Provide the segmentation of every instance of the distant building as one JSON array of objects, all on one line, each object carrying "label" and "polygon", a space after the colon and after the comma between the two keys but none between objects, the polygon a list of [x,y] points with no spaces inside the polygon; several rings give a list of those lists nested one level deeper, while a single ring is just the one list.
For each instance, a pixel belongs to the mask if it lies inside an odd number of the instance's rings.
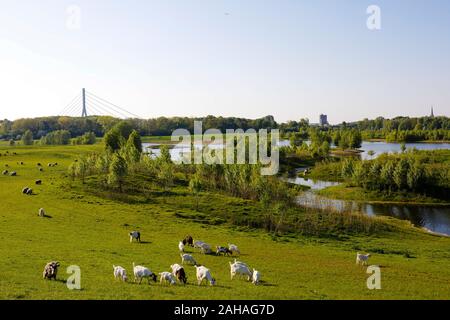
[{"label": "distant building", "polygon": [[319,122],[320,126],[325,126],[329,125],[327,115],[321,114],[320,116],[320,120]]}]

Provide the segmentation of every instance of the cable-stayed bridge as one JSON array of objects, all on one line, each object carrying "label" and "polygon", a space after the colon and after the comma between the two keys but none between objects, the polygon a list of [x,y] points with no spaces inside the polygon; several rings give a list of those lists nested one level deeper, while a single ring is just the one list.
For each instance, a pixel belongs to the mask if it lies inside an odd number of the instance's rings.
[{"label": "cable-stayed bridge", "polygon": [[83,88],[79,94],[63,109],[59,113],[60,116],[80,117],[95,116],[110,116],[120,118],[141,118],[141,117],[128,111],[125,109],[102,98],[91,92],[90,92]]}]

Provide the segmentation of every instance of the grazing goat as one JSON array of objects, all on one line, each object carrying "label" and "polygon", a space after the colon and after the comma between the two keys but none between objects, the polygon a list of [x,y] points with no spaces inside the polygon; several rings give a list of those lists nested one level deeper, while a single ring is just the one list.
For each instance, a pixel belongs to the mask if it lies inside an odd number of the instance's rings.
[{"label": "grazing goat", "polygon": [[11,172],[10,176],[17,176],[17,174],[14,170],[13,172]]},{"label": "grazing goat", "polygon": [[230,266],[231,280],[233,280],[236,275],[239,276],[247,276],[247,280],[250,281],[252,280],[253,274],[250,270],[247,265],[238,263],[234,263],[233,265],[230,261]]},{"label": "grazing goat", "polygon": [[240,264],[246,266],[248,269],[248,265],[246,263],[239,261],[238,261],[235,259],[233,264]]},{"label": "grazing goat", "polygon": [[210,285],[213,286],[215,285],[216,281],[212,276],[210,270],[203,266],[195,266],[196,268],[196,274],[199,287],[205,279],[206,280],[209,281]]},{"label": "grazing goat", "polygon": [[136,231],[132,231],[134,232],[129,233],[130,239],[130,243],[132,243],[134,239],[138,242],[140,243],[141,241],[141,236],[140,232]]},{"label": "grazing goat", "polygon": [[42,208],[40,208],[39,211],[38,215],[40,216],[38,217],[45,217],[46,215],[45,210]]},{"label": "grazing goat", "polygon": [[209,244],[203,243],[200,247],[201,253],[204,254],[211,254],[212,252],[211,246]]},{"label": "grazing goat", "polygon": [[22,193],[25,194],[27,194],[29,189],[30,188],[26,187],[22,189]]},{"label": "grazing goat", "polygon": [[36,180],[35,183],[37,185],[42,185],[42,180]]},{"label": "grazing goat", "polygon": [[182,262],[180,263],[184,264],[187,263],[185,264],[189,264],[196,265],[197,264],[195,260],[192,255],[186,254],[181,254]]},{"label": "grazing goat", "polygon": [[372,255],[368,254],[363,254],[357,253],[356,260],[356,264],[359,265],[359,264],[363,265],[363,266],[368,264],[369,257]]},{"label": "grazing goat", "polygon": [[160,284],[169,283],[171,285],[175,285],[176,283],[176,279],[174,275],[172,273],[168,272],[161,272],[163,273],[159,273],[160,277]]},{"label": "grazing goat", "polygon": [[1,173],[4,175],[8,175],[9,171],[7,170],[5,170]]},{"label": "grazing goat", "polygon": [[195,241],[193,245],[193,247],[197,249],[201,249],[202,245],[206,242],[200,241]]},{"label": "grazing goat", "polygon": [[261,280],[261,276],[260,272],[254,269],[253,270],[252,283],[256,285],[258,285],[259,284]]},{"label": "grazing goat", "polygon": [[193,237],[189,235],[188,234],[182,242],[184,246],[185,245],[186,246],[187,245],[193,247],[194,245],[193,241]]},{"label": "grazing goat", "polygon": [[46,279],[50,280],[52,279],[56,280],[58,269],[58,268],[60,265],[60,263],[55,261],[51,262],[50,262],[45,266],[43,274],[43,278]]},{"label": "grazing goat", "polygon": [[185,284],[187,283],[187,279],[186,274],[184,269],[181,265],[177,264],[173,264],[175,265],[171,265],[172,273],[180,282],[181,283]]},{"label": "grazing goat", "polygon": [[142,281],[142,279],[147,278],[148,280],[149,285],[151,280],[153,280],[155,283],[157,280],[157,276],[152,272],[148,269],[142,266],[135,266],[135,263],[133,263],[134,280],[135,284],[138,280],[140,285]]},{"label": "grazing goat", "polygon": [[229,250],[234,254],[235,253],[237,253],[239,256],[241,253],[239,249],[236,245],[232,244],[227,245],[229,246]]},{"label": "grazing goat", "polygon": [[41,163],[37,163],[37,166],[40,167],[42,166]]},{"label": "grazing goat", "polygon": [[229,256],[233,254],[232,253],[228,248],[219,246],[216,246],[216,255],[220,255],[221,254],[225,256],[225,255]]},{"label": "grazing goat", "polygon": [[119,279],[123,281],[123,282],[127,282],[128,280],[127,274],[125,269],[123,267],[119,266],[114,266],[113,264],[114,276],[116,280]]},{"label": "grazing goat", "polygon": [[178,247],[180,252],[183,253],[184,253],[185,245],[184,246],[183,241],[180,241]]}]

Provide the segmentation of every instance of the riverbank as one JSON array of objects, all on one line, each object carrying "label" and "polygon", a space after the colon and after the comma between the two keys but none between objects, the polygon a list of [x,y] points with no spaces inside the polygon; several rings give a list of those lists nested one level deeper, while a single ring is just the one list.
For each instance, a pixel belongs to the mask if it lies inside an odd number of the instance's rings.
[{"label": "riverbank", "polygon": [[344,183],[339,185],[330,187],[317,191],[318,195],[333,199],[351,201],[357,201],[378,204],[396,204],[419,205],[435,205],[450,206],[450,202],[440,199],[415,194],[408,192],[392,192],[370,191],[364,189],[360,187],[351,186]]}]

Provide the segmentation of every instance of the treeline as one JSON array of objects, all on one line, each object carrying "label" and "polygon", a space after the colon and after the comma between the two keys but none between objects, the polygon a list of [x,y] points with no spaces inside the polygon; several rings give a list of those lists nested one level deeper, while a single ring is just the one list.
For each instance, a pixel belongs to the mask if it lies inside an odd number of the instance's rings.
[{"label": "treeline", "polygon": [[380,130],[372,131],[368,130],[362,131],[363,138],[367,140],[372,139],[384,139],[388,142],[406,142],[429,141],[450,141],[450,130],[442,129],[436,129],[434,130],[412,130],[398,131],[400,130],[388,131]]},{"label": "treeline", "polygon": [[[20,140],[23,134],[29,130],[35,139],[39,139],[54,131],[64,130],[69,132],[72,137],[78,137],[88,132],[92,132],[98,137],[102,136],[118,123],[123,120],[105,116],[92,116],[87,118],[59,117],[47,117],[41,118],[19,119],[14,121],[4,120],[0,121],[0,139],[8,139]],[[135,130],[142,136],[170,136],[175,129],[186,129],[193,133],[195,120],[203,121],[203,130],[212,129],[218,129],[224,132],[227,129],[245,129],[253,128],[257,130],[264,128],[270,129],[279,127],[272,116],[268,116],[258,119],[247,119],[231,117],[227,118],[221,117],[208,116],[201,118],[175,117],[171,118],[162,117],[153,119],[128,119],[127,121],[131,126]]]},{"label": "treeline", "polygon": [[[71,138],[70,132],[66,130],[61,130],[53,131],[44,136],[41,137],[40,140],[35,141],[32,133],[29,129],[21,136],[21,141],[23,145],[31,145],[35,144],[48,145],[66,145],[70,144],[75,145],[91,145],[96,143],[96,135],[92,132],[88,132],[80,136],[75,138]],[[11,140],[11,145],[15,145],[14,140]]]},{"label": "treeline", "polygon": [[414,150],[410,150],[399,154],[384,154],[373,160],[364,160],[346,159],[342,162],[341,171],[342,177],[354,185],[362,187],[368,190],[375,190],[392,192],[399,191],[413,192],[418,194],[431,195],[448,198],[448,192],[450,192],[450,166],[437,158],[439,151],[430,151],[426,152]]},{"label": "treeline", "polygon": [[422,117],[418,118],[400,117],[392,119],[385,119],[381,117],[371,120],[365,119],[356,123],[356,127],[362,131],[363,137],[365,139],[384,139],[390,142],[406,142],[429,141],[450,141],[450,118],[446,117],[440,116],[438,117]]},{"label": "treeline", "polygon": [[437,130],[441,129],[446,130],[450,130],[450,118],[443,116],[439,116],[437,117],[419,117],[415,118],[405,117],[398,117],[391,119],[386,119],[382,117],[379,117],[373,120],[365,119],[356,123],[356,125],[360,130],[381,131],[403,131],[414,130],[418,131],[423,130]]}]

